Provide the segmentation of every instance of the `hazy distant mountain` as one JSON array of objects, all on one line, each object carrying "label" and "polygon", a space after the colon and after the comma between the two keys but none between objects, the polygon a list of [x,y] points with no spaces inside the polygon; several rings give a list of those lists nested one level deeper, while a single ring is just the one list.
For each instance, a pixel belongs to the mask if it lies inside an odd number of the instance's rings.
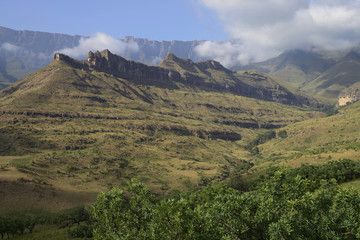
[{"label": "hazy distant mountain", "polygon": [[[62,34],[50,33],[31,31],[18,31],[3,27],[0,27],[0,88],[3,88],[24,77],[28,74],[50,63],[52,60],[54,52],[60,49],[77,47],[82,36],[73,36]],[[169,52],[173,53],[182,58],[189,58],[195,61],[202,60],[195,54],[194,49],[202,41],[151,41],[146,39],[127,37],[122,40],[126,43],[131,42],[137,43],[140,51],[132,52],[130,51],[123,54],[125,58],[153,65],[158,64]]]},{"label": "hazy distant mountain", "polygon": [[[291,50],[283,53],[276,57],[263,62],[250,64],[233,68],[237,70],[250,70],[255,69],[261,72],[269,74],[282,80],[290,86],[294,88],[298,88],[314,96],[317,96],[331,102],[336,102],[339,94],[342,90],[357,82],[358,70],[358,64],[355,59],[350,60],[343,57],[351,51],[328,51],[318,52],[299,50]],[[85,40],[89,37],[73,36],[62,34],[49,33],[30,31],[18,31],[2,27],[0,27],[0,89],[4,88],[8,86],[32,72],[47,65],[52,61],[54,52],[66,48],[71,49],[78,46],[81,39]],[[170,52],[181,58],[189,59],[194,62],[204,60],[196,54],[195,48],[204,41],[151,41],[147,39],[130,37],[126,37],[120,40],[123,44],[135,44],[137,51],[125,51],[121,54],[124,58],[150,65],[158,65]],[[352,55],[356,54],[357,49],[353,49]]]},{"label": "hazy distant mountain", "polygon": [[[149,66],[139,62],[128,60],[113,54],[107,50],[94,53],[90,51],[87,60],[79,61],[62,54],[55,54],[55,60],[63,62],[77,70],[93,70],[107,73],[120,78],[129,80],[133,84],[172,89],[190,89],[214,92],[226,92],[248,97],[294,105],[310,105],[314,106],[318,103],[310,98],[300,95],[288,90],[275,80],[266,74],[256,71],[234,72],[225,68],[218,62],[211,60],[194,63],[192,60],[179,58],[172,54],[168,54],[162,62],[157,66]],[[84,87],[84,83],[69,84],[68,86],[52,87],[66,83],[58,80],[72,73],[63,73],[61,68],[55,71],[48,67],[46,75],[56,76],[45,80],[43,71],[38,71],[33,73],[10,87],[5,89],[3,94],[10,94],[14,92],[21,92],[21,98],[18,100],[12,96],[12,101],[25,101],[24,103],[33,101],[42,102],[38,98],[51,100],[54,96],[51,92],[64,91],[72,92],[74,87],[80,86]],[[153,102],[147,96],[140,93],[138,94],[134,92],[134,96],[148,102]],[[48,86],[41,89],[41,94],[36,94],[36,90],[40,86]],[[35,101],[32,97],[26,98],[25,96],[37,96]],[[114,89],[115,92],[121,91]]]},{"label": "hazy distant mountain", "polygon": [[3,87],[12,83],[24,77],[28,74],[46,65],[51,62],[54,51],[65,47],[75,47],[78,43],[81,36],[71,36],[63,34],[57,34],[29,31],[16,31],[8,28],[0,27],[0,87]]},{"label": "hazy distant mountain", "polygon": [[297,88],[311,96],[321,99],[326,102],[333,104],[337,102],[341,105],[351,102],[357,101],[360,97],[358,93],[359,87],[357,87],[360,80],[360,60],[359,49],[355,48],[341,51],[331,51],[313,52],[301,50],[295,50],[287,51],[276,57],[263,62],[250,64],[238,68],[243,69],[256,69],[277,77],[289,84],[291,86]]},{"label": "hazy distant mountain", "polygon": [[133,41],[137,43],[139,47],[139,51],[130,53],[124,55],[125,58],[132,60],[141,62],[146,64],[155,65],[161,62],[165,58],[168,53],[172,53],[181,58],[186,58],[195,61],[206,60],[198,56],[195,52],[195,47],[205,41],[196,41],[198,40],[190,41],[179,41],[175,40],[171,41],[157,41],[140,38],[129,37],[125,37],[123,40],[127,42]]},{"label": "hazy distant mountain", "polygon": [[256,69],[260,71],[268,73],[281,79],[295,87],[300,87],[304,85],[322,74],[325,70],[334,65],[336,61],[336,57],[329,57],[325,55],[318,53],[309,51],[299,50],[290,50],[281,54],[277,57],[262,62],[250,64],[240,68],[245,70],[250,69]]},{"label": "hazy distant mountain", "polygon": [[344,57],[334,65],[325,71],[318,77],[305,86],[303,90],[313,95],[324,99],[332,102],[336,101],[338,97],[340,92],[345,89],[360,81],[360,55],[352,50]]}]

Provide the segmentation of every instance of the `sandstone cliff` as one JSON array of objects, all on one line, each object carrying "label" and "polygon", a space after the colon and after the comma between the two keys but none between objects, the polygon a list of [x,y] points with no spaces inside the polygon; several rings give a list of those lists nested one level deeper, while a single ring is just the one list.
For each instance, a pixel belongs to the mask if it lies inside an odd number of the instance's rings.
[{"label": "sandstone cliff", "polygon": [[127,60],[120,56],[113,54],[108,50],[104,50],[100,52],[89,52],[87,60],[79,61],[71,58],[62,54],[55,54],[54,61],[62,61],[74,67],[94,71],[105,72],[110,74],[130,81],[139,85],[148,85],[171,89],[191,88],[197,90],[227,92],[243,96],[288,104],[303,105],[301,104],[316,106],[317,102],[307,97],[295,94],[279,84],[276,80],[267,75],[257,71],[239,72],[237,73],[227,69],[218,62],[212,60],[195,63],[192,60],[179,58],[172,54],[168,54],[159,66],[149,66],[135,61]]},{"label": "sandstone cliff", "polygon": [[360,82],[358,82],[352,85],[352,86],[341,91],[338,97],[338,101],[337,106],[344,106],[348,104],[348,103],[352,103],[360,100]]}]

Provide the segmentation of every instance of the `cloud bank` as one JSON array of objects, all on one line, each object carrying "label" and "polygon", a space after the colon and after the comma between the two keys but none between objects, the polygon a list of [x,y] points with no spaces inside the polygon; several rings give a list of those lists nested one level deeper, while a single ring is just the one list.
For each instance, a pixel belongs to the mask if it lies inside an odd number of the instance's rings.
[{"label": "cloud bank", "polygon": [[96,33],[93,37],[87,38],[82,37],[79,41],[79,45],[73,48],[64,48],[55,52],[60,52],[75,58],[79,58],[83,57],[87,55],[89,51],[101,51],[107,49],[113,53],[123,55],[129,52],[136,52],[140,49],[137,43],[133,41],[125,42],[119,39],[116,39],[104,33]]},{"label": "cloud bank", "polygon": [[10,52],[15,52],[19,50],[19,47],[10,43],[6,43],[8,42],[4,43],[0,46],[0,50],[4,50]]},{"label": "cloud bank", "polygon": [[226,31],[232,40],[224,43],[207,41],[196,48],[197,53],[202,57],[211,57],[221,62],[228,67],[241,64],[245,64],[252,61],[261,61],[277,55],[286,50],[297,48],[298,49],[316,49],[331,50],[348,48],[360,42],[360,0],[198,0],[205,6],[215,11],[220,19],[223,23]]}]

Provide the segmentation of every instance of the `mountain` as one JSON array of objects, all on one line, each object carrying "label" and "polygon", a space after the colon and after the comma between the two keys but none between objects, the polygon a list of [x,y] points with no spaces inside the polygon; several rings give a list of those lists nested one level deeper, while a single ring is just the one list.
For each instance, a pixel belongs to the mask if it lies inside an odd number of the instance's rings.
[{"label": "mountain", "polygon": [[[357,72],[351,73],[350,66],[340,64],[347,51],[328,51],[318,52],[299,50],[289,50],[274,58],[263,62],[250,64],[233,68],[241,71],[237,73],[228,73],[222,77],[227,80],[223,85],[209,81],[210,78],[214,79],[215,73],[211,73],[206,70],[206,66],[201,66],[197,72],[187,72],[190,77],[182,75],[182,79],[187,80],[197,78],[203,78],[203,87],[213,88],[218,86],[222,90],[229,88],[232,92],[237,91],[239,95],[254,96],[263,96],[261,99],[291,103],[301,102],[301,104],[316,105],[315,101],[310,99],[295,89],[299,89],[310,95],[319,97],[329,103],[335,103],[338,98],[337,94],[344,88],[333,89],[329,88],[327,92],[319,82],[328,81],[336,81],[336,71],[347,71],[347,75],[355,76]],[[80,39],[87,39],[88,37],[30,31],[18,31],[6,28],[0,26],[0,90],[8,86],[32,72],[50,63],[55,51],[66,48],[73,48],[79,45]],[[125,51],[123,56],[128,59],[146,64],[155,65],[161,62],[171,52],[181,59],[191,59],[194,63],[204,60],[196,54],[195,48],[204,41],[153,41],[146,39],[130,37],[126,37],[120,41],[138,45],[138,51]],[[267,80],[246,82],[248,78],[253,80],[255,75],[262,75],[262,73],[254,72],[255,69],[266,74]],[[242,85],[236,85],[232,78],[241,79]],[[288,90],[292,89],[290,93],[282,88],[275,90],[278,85],[283,86]],[[172,69],[170,65],[160,64],[163,68]],[[256,90],[250,86],[256,84]],[[177,68],[181,72],[176,63],[173,67]],[[335,71],[330,69],[336,65]],[[346,83],[344,89],[350,86]],[[352,52],[359,52],[356,48]],[[261,87],[263,83],[267,87]]]},{"label": "mountain", "polygon": [[307,84],[302,90],[311,94],[315,96],[326,100],[332,103],[336,102],[341,91],[346,88],[350,87],[360,81],[359,74],[360,76],[360,55],[354,51],[351,51],[334,65],[326,70],[322,74],[312,81]]},{"label": "mountain", "polygon": [[337,56],[330,56],[323,53],[318,53],[310,51],[301,50],[288,50],[276,57],[262,62],[249,64],[240,68],[244,70],[255,69],[269,74],[277,77],[288,83],[292,86],[296,87],[301,87],[319,76],[326,70],[330,67],[335,64]]},{"label": "mountain", "polygon": [[287,51],[275,58],[263,62],[250,64],[239,68],[244,69],[255,69],[270,74],[282,80],[291,86],[297,88],[308,95],[314,97],[327,104],[336,104],[341,106],[349,102],[353,102],[358,100],[358,96],[357,92],[358,86],[359,65],[360,61],[359,53],[359,49],[355,47],[349,50],[339,51],[325,51],[313,52],[301,50],[295,50]]},{"label": "mountain", "polygon": [[0,86],[7,86],[24,77],[30,73],[50,63],[55,50],[74,47],[79,44],[80,36],[71,36],[63,34],[55,34],[42,32],[26,31],[16,31],[8,28],[0,27]]},{"label": "mountain", "polygon": [[254,70],[250,71],[236,72],[231,71],[223,67],[220,63],[213,60],[201,61],[197,63],[192,62],[190,59],[181,59],[172,54],[168,54],[166,58],[159,64],[160,67],[179,72],[183,80],[188,84],[194,85],[206,89],[215,89],[221,91],[227,91],[244,96],[289,104],[302,104],[316,106],[319,104],[315,100],[293,92],[283,86],[281,82],[274,78],[266,74]]},{"label": "mountain", "polygon": [[[261,91],[271,93],[280,100],[275,89],[285,94],[289,93],[279,85],[272,87],[272,79],[258,72],[236,73],[228,70],[215,61],[205,61],[197,63],[169,54],[159,66],[150,66],[123,58],[106,51],[90,53],[87,60],[75,60],[63,54],[55,54],[54,59],[49,65],[34,72],[2,91],[0,95],[0,186],[3,196],[0,200],[0,214],[13,209],[22,210],[36,207],[51,210],[57,210],[95,201],[96,193],[117,185],[122,185],[131,178],[137,178],[159,194],[167,194],[205,185],[212,181],[226,180],[234,169],[247,170],[253,166],[252,160],[254,156],[246,148],[247,144],[259,134],[311,118],[323,116],[321,112],[305,107],[284,104],[255,98],[256,82],[269,83]],[[251,98],[239,95],[244,92],[239,86],[249,86],[244,89],[253,89]]]},{"label": "mountain", "polygon": [[[96,83],[97,87],[89,86],[82,81],[86,76],[74,80],[79,74],[74,72],[74,69],[62,69],[52,70],[52,66],[61,63],[76,69],[84,71],[94,71],[107,73],[120,78],[130,80],[131,84],[153,86],[161,88],[174,89],[195,89],[204,91],[221,92],[227,92],[243,96],[270,101],[278,102],[287,104],[319,106],[315,100],[301,95],[297,95],[288,90],[271,77],[257,71],[233,72],[225,68],[219,63],[212,60],[195,63],[188,59],[182,59],[177,57],[173,54],[168,54],[164,60],[157,66],[149,66],[138,62],[127,60],[106,50],[99,52],[89,52],[87,61],[79,61],[59,53],[55,54],[54,61],[45,69],[50,69],[53,71],[47,71],[39,77],[36,73],[31,74],[23,80],[16,83],[3,91],[2,96],[12,95],[15,92],[19,99],[13,96],[11,98],[12,104],[16,104],[32,102],[41,102],[46,99],[48,102],[60,95],[64,95],[64,92],[72,92],[81,86],[84,90],[83,92],[98,93],[93,89],[105,89],[100,83]],[[127,85],[119,86],[119,83],[106,83],[113,88],[107,89],[106,91],[112,90],[114,94],[121,92],[125,92],[131,100],[135,97],[151,103],[152,99],[147,96],[140,90],[135,90],[135,86],[125,91]],[[69,76],[66,79],[72,83],[57,80],[65,76]],[[104,100],[96,99],[100,101],[108,102],[110,100],[102,99]],[[94,96],[90,99],[98,98]],[[76,97],[83,98],[80,95]],[[7,100],[2,100],[6,103]]]},{"label": "mountain", "polygon": [[177,40],[167,41],[160,41],[150,40],[142,38],[126,37],[122,40],[127,43],[131,42],[135,42],[139,47],[139,52],[130,52],[125,54],[124,57],[132,60],[141,62],[145,64],[156,65],[165,58],[168,53],[172,53],[181,58],[192,59],[190,60],[197,61],[204,60],[204,58],[196,54],[195,47],[204,42],[204,40],[182,41]]},{"label": "mountain", "polygon": [[[86,39],[86,36],[72,36],[64,34],[51,33],[32,31],[18,31],[3,27],[0,27],[0,88],[3,88],[20,79],[32,72],[50,63],[52,59],[54,52],[66,48],[72,48],[78,46],[81,38]],[[153,41],[146,39],[130,37],[125,37],[122,41],[126,43],[132,42],[138,44],[139,51],[133,52],[127,51],[123,57],[148,64],[158,64],[167,54],[171,52],[183,58],[190,58],[196,61],[202,60],[195,52],[195,47],[203,41]]]}]

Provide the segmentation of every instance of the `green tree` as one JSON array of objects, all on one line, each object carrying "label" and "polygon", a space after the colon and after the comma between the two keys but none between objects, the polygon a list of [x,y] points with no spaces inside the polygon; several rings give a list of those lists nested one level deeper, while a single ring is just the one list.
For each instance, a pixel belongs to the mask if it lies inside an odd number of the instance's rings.
[{"label": "green tree", "polygon": [[106,193],[99,194],[98,202],[92,207],[92,215],[95,221],[93,233],[95,239],[203,239],[210,240],[215,239],[335,239],[360,239],[360,194],[355,190],[341,189],[334,180],[310,180],[295,174],[290,168],[280,168],[269,177],[255,187],[252,191],[242,192],[222,184],[213,184],[202,189],[183,194],[179,196],[156,200],[149,190],[133,179],[124,190],[116,188]]},{"label": "green tree", "polygon": [[115,187],[110,191],[106,193],[102,193],[98,196],[98,200],[96,204],[92,206],[91,212],[94,219],[94,228],[93,233],[94,239],[147,239],[150,235],[148,230],[151,223],[152,211],[154,204],[154,197],[149,190],[135,180],[133,179],[126,185],[126,192]]}]

